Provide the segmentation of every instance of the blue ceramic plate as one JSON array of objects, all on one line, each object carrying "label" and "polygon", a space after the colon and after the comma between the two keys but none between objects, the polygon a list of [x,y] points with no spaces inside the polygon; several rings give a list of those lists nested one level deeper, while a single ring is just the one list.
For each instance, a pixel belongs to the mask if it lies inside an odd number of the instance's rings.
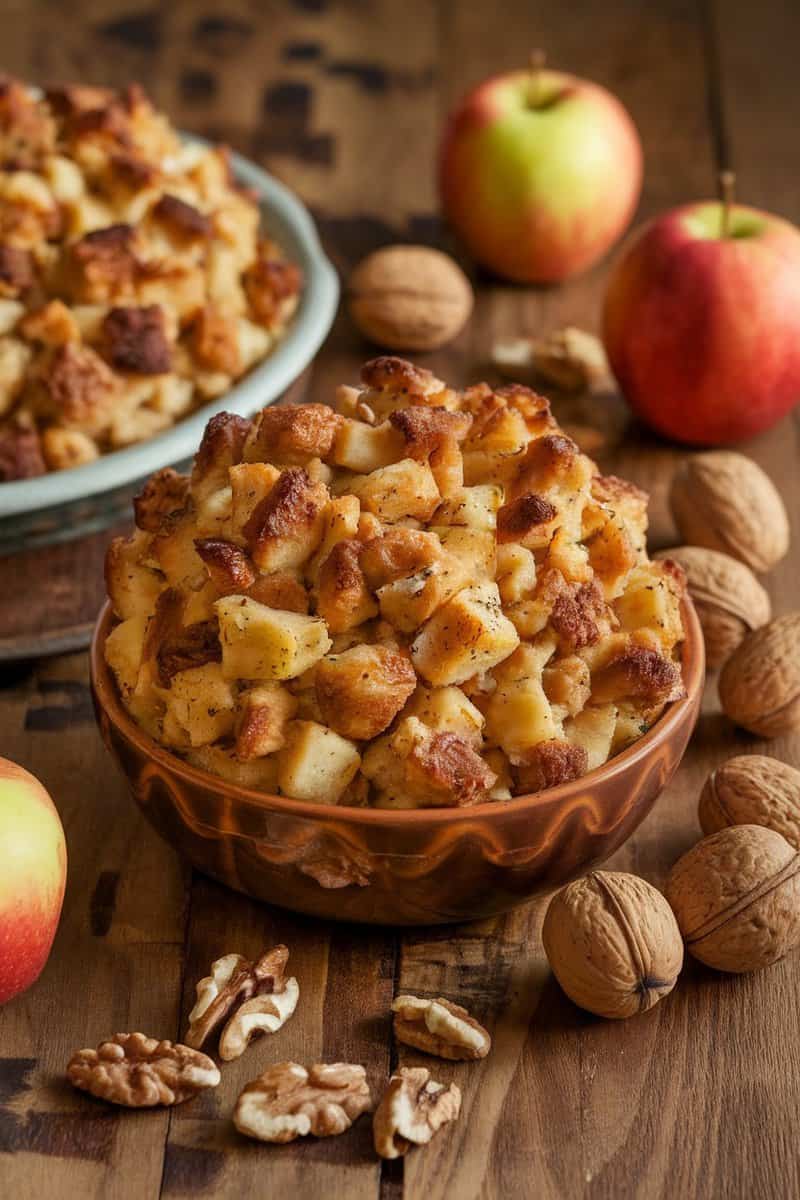
[{"label": "blue ceramic plate", "polygon": [[86,465],[28,480],[0,483],[0,555],[74,538],[100,529],[127,515],[131,499],[143,479],[162,467],[184,463],[194,455],[208,419],[218,411],[227,410],[246,417],[277,399],[308,365],[323,342],[335,318],[340,286],[335,270],[323,252],[313,220],[304,205],[283,185],[247,159],[233,154],[232,164],[237,180],[257,191],[268,232],[303,270],[304,288],[300,303],[286,333],[273,351],[230,391],[203,406],[165,432],[146,441],[106,455]]}]

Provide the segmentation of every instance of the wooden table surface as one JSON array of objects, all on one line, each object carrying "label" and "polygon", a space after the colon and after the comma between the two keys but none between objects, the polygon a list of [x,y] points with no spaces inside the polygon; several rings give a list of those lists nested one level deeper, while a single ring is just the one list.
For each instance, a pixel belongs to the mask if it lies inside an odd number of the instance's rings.
[{"label": "wooden table surface", "polygon": [[[257,905],[191,872],[151,831],[129,799],[94,729],[83,654],[6,671],[0,691],[0,752],[32,769],[52,791],[65,825],[71,865],[64,914],[49,963],[38,986],[0,1012],[0,1195],[22,1198],[296,1195],[376,1200],[493,1197],[795,1197],[800,1194],[800,959],[794,957],[753,978],[723,977],[689,962],[674,993],[647,1015],[620,1024],[597,1021],[568,1003],[548,971],[540,945],[541,901],[484,924],[409,932],[328,925]],[[279,174],[310,203],[336,265],[344,273],[364,251],[391,239],[408,238],[450,245],[437,217],[433,165],[443,115],[463,90],[489,72],[519,65],[533,46],[546,46],[550,61],[608,85],[631,109],[645,143],[646,178],[640,216],[712,193],[720,166],[736,168],[741,198],[800,220],[800,176],[796,128],[800,6],[780,1],[506,0],[500,7],[428,0],[295,0],[291,3],[86,0],[81,4],[3,0],[2,66],[34,80],[81,77],[103,84],[141,79],[180,126],[225,140]],[[340,1059],[364,1063],[374,1084],[414,1055],[392,1043],[387,1009],[399,990],[451,996],[468,1004],[493,1029],[494,1049],[481,1065],[436,1064],[440,1079],[457,1079],[465,1094],[461,1120],[426,1149],[383,1167],[372,1155],[368,1120],[341,1138],[272,1148],[245,1143],[232,1129],[229,1115],[238,1090],[275,1054],[307,1063]],[[195,982],[221,952],[253,953],[279,939],[287,942],[302,990],[302,1004],[274,1047],[262,1043],[225,1070],[221,1087],[180,1108],[149,1113],[117,1112],[71,1090],[62,1077],[70,1053],[117,1030],[138,1029],[174,1038],[184,1033]],[[544,332],[568,322],[594,328],[608,268],[604,265],[561,289],[501,287],[480,276],[476,317],[454,346],[423,360],[456,384],[483,377],[495,335]],[[721,717],[712,680],[699,727],[678,777],[613,864],[659,883],[676,857],[697,839],[696,796],[709,769],[732,753],[765,748]],[[674,536],[664,504],[669,475],[682,453],[626,423],[620,402],[607,400],[576,418],[608,432],[600,462],[651,490],[653,545],[667,545]],[[302,385],[306,397],[325,401],[369,353],[341,314],[329,341]],[[798,535],[798,426],[796,418],[745,447],[782,487]],[[777,612],[796,606],[798,551],[767,581]],[[797,764],[800,745],[781,739],[768,751]]]}]

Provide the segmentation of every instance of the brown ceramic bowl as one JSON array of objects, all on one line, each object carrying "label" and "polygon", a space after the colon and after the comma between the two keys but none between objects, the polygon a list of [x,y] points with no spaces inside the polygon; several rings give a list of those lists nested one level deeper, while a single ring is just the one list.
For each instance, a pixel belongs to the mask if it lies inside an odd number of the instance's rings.
[{"label": "brown ceramic bowl", "polygon": [[688,697],[671,705],[650,731],[628,749],[584,777],[545,792],[458,810],[443,808],[401,811],[319,805],[249,790],[192,767],[150,739],[124,709],[102,651],[113,617],[107,604],[99,617],[91,650],[92,684],[96,713],[102,736],[127,778],[134,797],[156,830],[198,869],[251,896],[292,910],[332,919],[396,925],[432,924],[477,919],[501,913],[565,882],[612,855],[637,828],[678,766],[697,719],[704,677],[703,640],[695,610],[688,600],[683,611],[686,633],[682,667]]}]

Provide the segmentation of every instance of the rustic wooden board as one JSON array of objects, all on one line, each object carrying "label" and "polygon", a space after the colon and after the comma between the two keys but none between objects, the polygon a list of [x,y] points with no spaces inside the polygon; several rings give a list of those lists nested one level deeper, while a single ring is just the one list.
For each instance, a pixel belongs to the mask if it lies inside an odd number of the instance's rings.
[{"label": "rustic wooden board", "polygon": [[[0,751],[32,768],[51,788],[64,818],[71,855],[69,890],[53,955],[39,986],[0,1013],[0,1172],[4,1193],[23,1197],[89,1195],[135,1200],[167,1196],[237,1197],[266,1190],[387,1200],[489,1197],[786,1197],[800,1194],[797,1141],[800,1095],[799,962],[791,959],[751,979],[729,979],[689,964],[674,994],[649,1014],[623,1024],[596,1021],[567,1002],[549,973],[539,942],[542,901],[495,921],[460,928],[402,933],[331,926],[265,908],[186,871],[140,820],[106,758],[92,723],[84,658],[74,655],[1,677]],[[399,236],[451,246],[438,224],[431,164],[442,115],[467,85],[523,60],[529,47],[545,45],[551,60],[609,85],[630,106],[645,141],[648,171],[640,215],[712,192],[720,164],[737,168],[742,197],[800,220],[800,187],[792,122],[800,12],[777,1],[693,4],[691,0],[507,3],[496,20],[478,5],[372,0],[369,5],[323,0],[255,5],[234,0],[220,14],[194,3],[132,7],[129,0],[91,0],[76,15],[49,5],[3,4],[5,67],[37,79],[85,74],[101,83],[139,76],[184,127],[222,137],[275,170],[314,206],[330,253],[343,271],[372,246]],[[341,1058],[364,1063],[377,1090],[392,1066],[424,1060],[391,1042],[387,1009],[399,989],[459,997],[486,1019],[495,1037],[491,1056],[480,1065],[435,1064],[438,1077],[457,1080],[464,1091],[464,1114],[453,1132],[402,1162],[380,1166],[371,1153],[368,1121],[340,1139],[282,1148],[242,1144],[228,1118],[238,1088],[276,1054],[303,1062]],[[70,1091],[58,1077],[69,1051],[126,1026],[178,1037],[184,1032],[196,980],[220,952],[252,952],[278,939],[289,945],[303,1000],[275,1049],[262,1043],[226,1070],[219,1090],[171,1114],[116,1114]],[[547,331],[568,321],[596,328],[607,263],[561,289],[504,287],[480,276],[476,317],[454,346],[423,360],[456,382],[483,377],[495,335]],[[732,753],[765,747],[731,728],[719,713],[712,680],[700,725],[679,776],[614,863],[660,883],[672,862],[697,836],[696,796],[709,768]],[[647,486],[653,495],[652,538],[661,547],[675,536],[664,504],[669,476],[682,451],[657,442],[631,420],[616,397],[561,407],[559,417],[601,430],[603,463]],[[341,313],[323,353],[294,394],[325,401],[370,352]],[[779,481],[800,543],[797,420],[745,447]],[[796,606],[797,550],[767,581],[778,612]],[[769,751],[800,763],[798,739],[781,739]]]}]

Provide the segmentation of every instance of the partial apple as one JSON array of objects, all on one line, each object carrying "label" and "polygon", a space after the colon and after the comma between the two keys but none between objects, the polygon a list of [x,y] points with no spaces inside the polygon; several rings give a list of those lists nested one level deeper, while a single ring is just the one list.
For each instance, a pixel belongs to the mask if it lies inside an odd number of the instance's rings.
[{"label": "partial apple", "polygon": [[800,400],[800,233],[792,224],[771,214],[738,204],[704,201],[669,211],[642,228],[612,273],[604,305],[604,340],[611,367],[628,402],[642,420],[662,435],[688,444],[712,446],[737,442],[771,427]]},{"label": "partial apple", "polygon": [[57,812],[48,794],[35,777],[18,765],[0,757],[0,846],[2,850],[2,869],[0,873],[0,1005],[24,991],[38,978],[48,958],[60,916],[65,886],[67,856],[63,829]]},{"label": "partial apple", "polygon": [[636,129],[625,107],[603,87],[562,72],[533,68],[490,77],[468,94],[450,117],[441,144],[439,175],[441,200],[445,215],[476,260],[504,278],[522,283],[557,282],[589,267],[608,250],[630,224],[640,194],[642,178],[642,149]]}]

